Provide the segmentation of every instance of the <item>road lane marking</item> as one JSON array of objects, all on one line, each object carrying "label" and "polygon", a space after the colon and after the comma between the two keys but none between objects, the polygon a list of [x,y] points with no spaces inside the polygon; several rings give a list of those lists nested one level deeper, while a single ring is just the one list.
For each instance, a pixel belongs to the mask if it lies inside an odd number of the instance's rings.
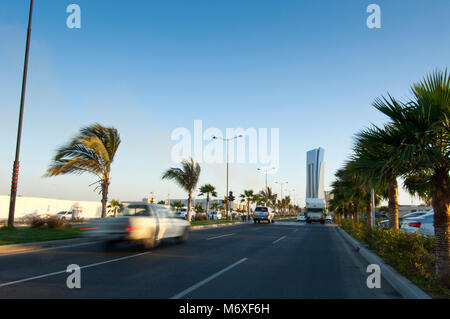
[{"label": "road lane marking", "polygon": [[272,244],[274,244],[286,238],[286,236],[283,236],[278,239],[272,242]]},{"label": "road lane marking", "polygon": [[[64,270],[50,273],[36,276],[23,279],[5,283],[0,284],[0,288],[3,287],[12,285],[20,283],[34,280],[48,277],[68,272],[65,268]],[[149,254],[152,252],[143,252],[145,253],[141,253],[123,257],[105,261],[87,265],[80,267],[80,269],[89,268],[106,264],[119,261],[128,259],[140,256],[147,254]]]},{"label": "road lane marking", "polygon": [[29,253],[40,252],[49,250],[53,250],[65,248],[69,248],[88,245],[94,244],[98,244],[99,242],[100,241],[95,241],[93,242],[81,243],[68,245],[58,246],[43,248],[38,249],[34,250],[33,249],[20,251],[16,252],[1,254],[0,253],[0,257],[6,256],[10,256],[15,255]]},{"label": "road lane marking", "polygon": [[233,235],[236,233],[230,233],[232,234],[228,234],[212,237],[205,239],[207,240],[211,240],[224,237]]},{"label": "road lane marking", "polygon": [[246,261],[249,258],[244,258],[227,267],[214,274],[207,278],[192,286],[172,297],[169,299],[179,299],[183,297],[193,291],[197,289],[216,278],[226,272]]}]

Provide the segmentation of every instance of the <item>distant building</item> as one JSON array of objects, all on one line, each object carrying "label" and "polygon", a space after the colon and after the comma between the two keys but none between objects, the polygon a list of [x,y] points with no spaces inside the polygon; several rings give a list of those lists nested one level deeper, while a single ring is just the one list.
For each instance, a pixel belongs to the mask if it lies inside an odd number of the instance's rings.
[{"label": "distant building", "polygon": [[307,180],[306,189],[306,198],[325,198],[324,185],[324,171],[325,167],[324,158],[324,149],[320,147],[318,148],[307,152],[306,173]]}]

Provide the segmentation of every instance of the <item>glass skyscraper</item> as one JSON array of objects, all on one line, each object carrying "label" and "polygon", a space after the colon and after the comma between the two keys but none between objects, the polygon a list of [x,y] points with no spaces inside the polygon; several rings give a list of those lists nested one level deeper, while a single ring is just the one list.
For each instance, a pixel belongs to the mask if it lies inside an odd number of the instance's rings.
[{"label": "glass skyscraper", "polygon": [[307,170],[306,175],[307,179],[306,190],[306,198],[325,198],[324,189],[324,171],[325,167],[324,158],[324,154],[325,150],[320,147],[307,152],[307,161],[306,166]]}]

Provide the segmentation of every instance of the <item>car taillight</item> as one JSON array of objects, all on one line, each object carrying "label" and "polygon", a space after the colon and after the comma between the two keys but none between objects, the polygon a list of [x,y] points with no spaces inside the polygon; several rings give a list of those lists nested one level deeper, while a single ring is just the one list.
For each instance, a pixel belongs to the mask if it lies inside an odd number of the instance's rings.
[{"label": "car taillight", "polygon": [[126,231],[130,231],[135,230],[135,228],[129,227],[125,228]]},{"label": "car taillight", "polygon": [[269,211],[267,217],[271,216],[270,215]]},{"label": "car taillight", "polygon": [[420,222],[412,222],[407,224],[409,225],[407,226],[418,228],[420,228],[421,224]]}]

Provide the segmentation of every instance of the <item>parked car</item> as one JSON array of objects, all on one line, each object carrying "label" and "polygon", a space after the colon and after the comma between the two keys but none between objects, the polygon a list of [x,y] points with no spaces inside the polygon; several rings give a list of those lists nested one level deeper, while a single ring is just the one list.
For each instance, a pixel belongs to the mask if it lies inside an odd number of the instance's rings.
[{"label": "parked car", "polygon": [[419,228],[419,233],[425,236],[433,236],[435,235],[434,228],[434,211],[422,216],[421,224]]},{"label": "parked car", "polygon": [[[386,214],[378,212],[375,212],[375,218],[377,219],[381,219],[388,218],[388,216]],[[367,219],[368,217],[368,216],[366,213],[365,215],[360,218],[363,219]]]},{"label": "parked car", "polygon": [[404,219],[409,218],[417,217],[422,216],[430,212],[428,211],[422,211],[420,212],[415,212],[409,213],[401,217],[399,217],[399,221],[400,225],[402,223]]},{"label": "parked car", "polygon": [[211,213],[210,211],[209,218],[209,219],[213,220],[217,220],[222,219],[222,214],[221,212],[213,211]]},{"label": "parked car", "polygon": [[[181,217],[187,220],[187,207],[183,207],[178,209],[177,209],[174,213],[176,217]],[[191,213],[191,221],[196,219],[195,218],[196,214],[194,210],[191,207],[190,215]]]},{"label": "parked car", "polygon": [[254,223],[261,223],[261,221],[266,221],[269,223],[274,223],[275,214],[272,208],[265,206],[257,206],[254,211],[253,216]]},{"label": "parked car", "polygon": [[410,233],[414,232],[418,232],[424,235],[433,236],[434,234],[434,212],[430,210],[430,212],[421,216],[416,217],[404,218],[401,226],[401,230]]},{"label": "parked car", "polygon": [[327,214],[325,218],[325,222],[332,223],[333,223],[333,215],[329,214]]},{"label": "parked car", "polygon": [[306,222],[306,217],[303,213],[299,213],[301,214],[298,214],[297,219],[298,222]]},{"label": "parked car", "polygon": [[122,241],[129,241],[142,243],[144,247],[149,248],[157,246],[162,240],[170,238],[176,239],[179,243],[187,240],[189,232],[189,223],[185,220],[179,218],[175,218],[173,211],[167,206],[155,204],[149,204],[141,202],[130,202],[124,203],[122,208],[116,218],[101,218],[93,220],[87,228],[83,228],[85,236],[98,238],[110,244]]},{"label": "parked car", "polygon": [[389,220],[383,220],[377,223],[378,227],[384,228],[387,229],[389,228]]},{"label": "parked car", "polygon": [[54,215],[55,216],[56,216],[61,219],[65,221],[67,220],[71,220],[73,217],[73,212],[71,211],[61,211]]}]

